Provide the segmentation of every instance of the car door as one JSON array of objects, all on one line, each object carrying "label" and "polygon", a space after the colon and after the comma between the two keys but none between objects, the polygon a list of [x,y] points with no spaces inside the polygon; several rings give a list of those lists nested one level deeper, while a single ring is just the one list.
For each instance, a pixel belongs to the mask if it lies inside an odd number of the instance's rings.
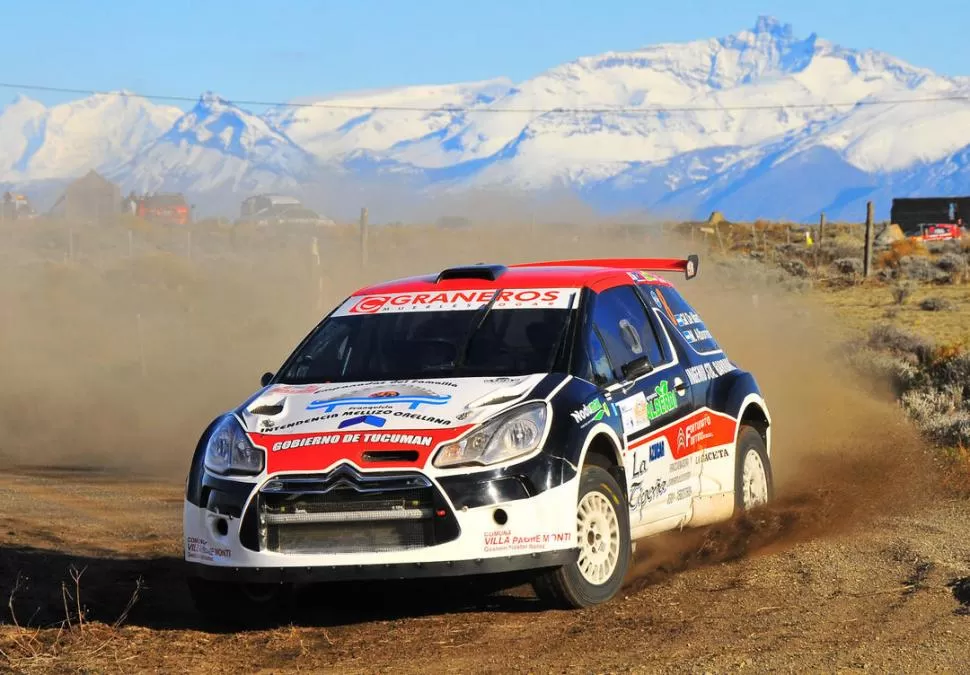
[{"label": "car door", "polygon": [[599,293],[592,298],[592,328],[595,338],[602,344],[612,369],[613,382],[604,389],[607,398],[618,409],[622,422],[625,446],[624,457],[627,477],[631,527],[635,528],[686,513],[695,490],[696,477],[689,460],[675,460],[669,442],[663,431],[691,412],[693,406],[690,388],[684,369],[660,325],[649,317],[647,308],[633,286],[618,286]]}]

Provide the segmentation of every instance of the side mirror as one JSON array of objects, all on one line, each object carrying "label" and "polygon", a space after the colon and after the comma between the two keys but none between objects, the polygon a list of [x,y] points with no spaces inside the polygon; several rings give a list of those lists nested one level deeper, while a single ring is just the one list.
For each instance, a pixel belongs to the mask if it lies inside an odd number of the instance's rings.
[{"label": "side mirror", "polygon": [[274,374],[270,372],[265,372],[261,377],[261,386],[265,387],[273,380]]},{"label": "side mirror", "polygon": [[646,374],[654,369],[647,356],[643,355],[623,365],[621,369],[624,379],[628,381],[634,380],[641,376]]}]

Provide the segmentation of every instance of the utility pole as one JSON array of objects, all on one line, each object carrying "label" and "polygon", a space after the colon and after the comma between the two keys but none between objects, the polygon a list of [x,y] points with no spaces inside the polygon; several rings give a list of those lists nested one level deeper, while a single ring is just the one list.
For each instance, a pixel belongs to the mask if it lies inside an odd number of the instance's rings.
[{"label": "utility pole", "polygon": [[864,278],[869,278],[871,272],[873,240],[874,208],[872,201],[867,201],[867,211],[865,227],[865,244],[863,265],[864,267]]},{"label": "utility pole", "polygon": [[824,239],[824,231],[826,223],[826,217],[823,211],[820,215],[818,238],[815,251],[815,268],[817,273],[819,267]]}]

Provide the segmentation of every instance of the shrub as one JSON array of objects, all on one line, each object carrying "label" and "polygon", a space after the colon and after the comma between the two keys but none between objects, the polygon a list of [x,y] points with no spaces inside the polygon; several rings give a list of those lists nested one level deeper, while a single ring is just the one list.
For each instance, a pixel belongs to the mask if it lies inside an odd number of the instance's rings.
[{"label": "shrub", "polygon": [[946,240],[942,241],[933,241],[925,243],[928,251],[933,254],[943,254],[951,252],[960,252],[960,242],[955,240]]},{"label": "shrub", "polygon": [[920,302],[920,308],[925,311],[952,311],[954,308],[954,304],[947,299],[939,297],[929,297]]},{"label": "shrub", "polygon": [[833,267],[841,274],[845,276],[855,276],[860,275],[863,271],[863,261],[858,258],[841,258],[833,261]]},{"label": "shrub", "polygon": [[863,254],[865,243],[863,238],[854,236],[847,233],[838,233],[831,242],[825,242],[824,252],[829,259],[836,260],[847,258],[857,258]]},{"label": "shrub", "polygon": [[907,256],[899,259],[898,264],[898,277],[923,282],[934,282],[947,281],[950,276],[935,266],[930,259],[922,256]]},{"label": "shrub", "polygon": [[913,356],[921,362],[930,362],[934,352],[934,345],[924,337],[888,324],[881,324],[871,329],[866,343],[869,348]]},{"label": "shrub", "polygon": [[799,278],[804,278],[809,276],[809,270],[805,263],[797,259],[792,259],[790,260],[785,260],[780,263],[780,267],[791,276]]},{"label": "shrub", "polygon": [[776,256],[784,258],[798,258],[806,249],[805,244],[787,243],[775,245]]},{"label": "shrub", "polygon": [[970,447],[970,413],[964,412],[958,412],[949,414],[939,414],[928,419],[924,424],[920,425],[921,430],[935,443],[939,445],[950,446]]},{"label": "shrub", "polygon": [[965,277],[967,269],[967,262],[964,257],[956,253],[944,253],[936,262],[937,268],[948,275],[948,281],[951,283],[960,283]]},{"label": "shrub", "polygon": [[846,357],[848,365],[856,371],[872,379],[888,382],[892,387],[897,397],[917,386],[920,380],[920,374],[916,365],[902,357],[898,355],[864,347],[848,353]]},{"label": "shrub", "polygon": [[875,276],[877,280],[887,283],[895,279],[897,275],[895,268],[889,267],[882,267],[881,269],[877,269]]},{"label": "shrub", "polygon": [[951,347],[947,346],[936,349],[931,356],[928,373],[929,378],[936,387],[953,392],[960,402],[970,402],[970,354],[965,353],[958,347]]},{"label": "shrub", "polygon": [[912,283],[902,282],[892,286],[891,291],[893,300],[896,305],[903,305],[913,292],[914,291],[914,287]]}]

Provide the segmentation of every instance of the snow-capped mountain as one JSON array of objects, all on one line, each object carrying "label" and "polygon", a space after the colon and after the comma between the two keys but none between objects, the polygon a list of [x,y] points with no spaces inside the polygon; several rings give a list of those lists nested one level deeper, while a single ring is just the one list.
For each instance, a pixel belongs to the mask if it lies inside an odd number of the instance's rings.
[{"label": "snow-capped mountain", "polygon": [[262,118],[247,112],[210,92],[203,95],[194,108],[177,119],[169,130],[153,140],[126,163],[109,172],[108,177],[137,192],[180,191],[200,194],[220,190],[247,192],[263,189],[297,189],[302,181],[311,177],[318,164],[315,158]]},{"label": "snow-capped mountain", "polygon": [[79,176],[91,169],[106,171],[127,161],[147,144],[169,129],[182,113],[178,108],[154,104],[143,98],[120,91],[124,95],[100,94],[48,108],[22,95],[0,112],[0,182],[23,182]]},{"label": "snow-capped mountain", "polygon": [[105,167],[124,186],[144,190],[218,191],[242,198],[253,190],[304,190],[326,170],[361,181],[401,181],[427,195],[476,188],[571,190],[602,209],[634,208],[680,216],[705,216],[715,208],[734,218],[815,218],[822,209],[832,217],[860,217],[865,199],[876,199],[879,217],[886,216],[893,195],[970,192],[970,77],[944,77],[880,52],[840,47],[814,34],[799,38],[790,25],[762,16],[753,28],[725,37],[583,57],[516,84],[503,78],[452,85],[407,87],[301,99],[256,116],[210,94],[182,117],[139,99],[117,99],[154,122],[137,125],[113,112],[123,123],[109,124],[79,111],[110,108],[105,101],[87,99],[66,105],[76,123],[51,136],[49,120],[66,116],[23,98],[0,113],[0,182],[14,176],[26,181],[74,172],[81,166]]}]

